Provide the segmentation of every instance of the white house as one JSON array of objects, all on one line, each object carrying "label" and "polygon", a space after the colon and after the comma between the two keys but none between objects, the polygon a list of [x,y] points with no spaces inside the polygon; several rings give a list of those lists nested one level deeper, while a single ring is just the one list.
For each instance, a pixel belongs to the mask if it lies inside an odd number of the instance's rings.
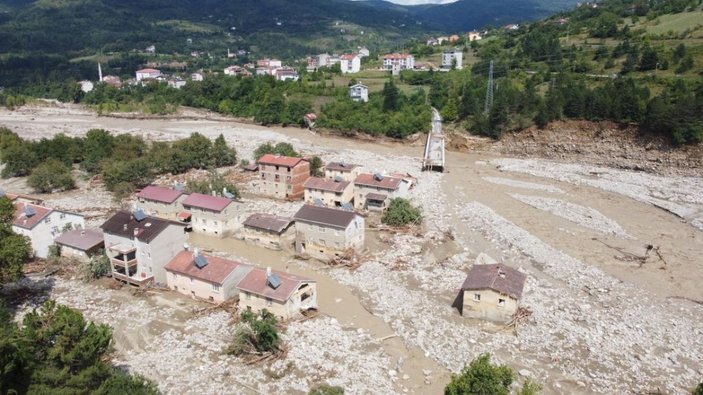
[{"label": "white house", "polygon": [[273,73],[277,80],[284,81],[297,81],[300,77],[295,69],[287,67],[282,67],[274,70]]},{"label": "white house", "polygon": [[282,67],[282,63],[281,60],[275,59],[261,59],[257,60],[256,65],[257,67],[276,68]]},{"label": "white house", "polygon": [[161,71],[157,69],[149,68],[144,68],[146,69],[141,69],[136,71],[136,81],[140,81],[144,79],[152,79],[161,76]]},{"label": "white house", "polygon": [[444,51],[442,55],[442,61],[441,70],[451,70],[453,65],[458,70],[462,69],[463,58],[463,54],[461,50],[457,48],[451,49],[453,50]]},{"label": "white house", "polygon": [[239,217],[241,202],[225,197],[214,196],[197,193],[192,193],[181,202],[183,206],[191,215],[191,222],[193,231],[197,233],[203,233],[223,237],[232,232],[240,228],[243,219]]},{"label": "white house", "polygon": [[354,101],[368,102],[368,87],[360,83],[355,84],[349,87],[349,97]]},{"label": "white house", "polygon": [[176,222],[148,216],[139,209],[133,212],[119,211],[101,225],[104,236],[104,242],[106,253],[110,259],[113,278],[138,286],[142,286],[154,282],[165,285],[167,281],[166,274],[164,267],[178,252],[183,250],[186,239],[184,225]]},{"label": "white house", "polygon": [[359,49],[358,47],[358,55],[360,58],[367,57],[370,55],[370,52],[368,48],[364,47],[360,47]]},{"label": "white house", "polygon": [[482,36],[480,32],[476,31],[471,31],[467,33],[467,37],[469,41],[474,41],[483,39],[482,38]]},{"label": "white house", "polygon": [[186,81],[180,78],[169,78],[167,82],[168,86],[174,88],[179,89],[186,85]]},{"label": "white house", "polygon": [[204,77],[202,73],[198,72],[196,72],[191,74],[191,80],[194,81],[203,81]]},{"label": "white house", "polygon": [[361,65],[361,60],[357,55],[353,54],[348,54],[340,56],[340,65],[342,74],[353,73],[359,73]]},{"label": "white house", "polygon": [[[224,74],[230,76],[239,76],[237,75],[246,76],[251,76],[250,72],[244,68],[239,66],[234,65],[228,67],[224,69]],[[267,73],[268,73],[269,68],[262,68],[260,69],[266,71],[265,75]],[[257,68],[257,75],[259,74]]]},{"label": "white house", "polygon": [[81,87],[81,91],[84,91],[82,92],[87,93],[93,90],[94,88],[94,83],[88,80],[82,80],[84,81],[79,81],[78,83]]},{"label": "white house", "polygon": [[328,259],[342,254],[348,250],[360,251],[364,244],[364,218],[351,211],[337,209],[305,204],[294,216],[296,235],[296,252],[300,254],[307,254],[320,259]]},{"label": "white house", "polygon": [[361,174],[363,167],[359,165],[350,163],[342,162],[328,162],[324,168],[325,178],[332,179],[340,178],[343,180],[348,181],[353,183],[359,174]]},{"label": "white house", "polygon": [[402,70],[412,70],[414,67],[414,56],[409,54],[401,54],[396,53],[385,55],[383,59],[383,69],[386,70],[391,71],[395,68]]},{"label": "white house", "polygon": [[85,227],[84,217],[79,214],[56,210],[42,206],[30,203],[17,202],[15,205],[15,213],[12,225],[13,232],[22,235],[27,236],[30,240],[35,257],[42,258],[47,258],[49,254],[49,247],[54,243],[54,239],[66,230],[75,229],[81,229]]}]

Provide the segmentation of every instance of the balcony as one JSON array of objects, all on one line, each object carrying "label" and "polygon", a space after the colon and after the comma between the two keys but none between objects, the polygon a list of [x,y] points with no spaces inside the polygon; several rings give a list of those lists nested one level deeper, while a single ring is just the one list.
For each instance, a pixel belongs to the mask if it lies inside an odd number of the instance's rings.
[{"label": "balcony", "polygon": [[115,272],[111,275],[117,280],[123,281],[133,285],[139,286],[143,286],[153,281],[153,276],[148,277],[140,279]]},{"label": "balcony", "polygon": [[123,256],[120,256],[116,257],[112,257],[110,258],[113,265],[117,266],[126,267],[133,267],[137,265],[137,261],[136,257],[127,260],[123,259],[122,260]]}]

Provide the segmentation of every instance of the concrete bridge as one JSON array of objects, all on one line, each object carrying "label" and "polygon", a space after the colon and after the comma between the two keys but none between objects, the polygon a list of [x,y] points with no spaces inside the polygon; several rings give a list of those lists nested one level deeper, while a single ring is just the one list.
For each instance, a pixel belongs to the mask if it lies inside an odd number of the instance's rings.
[{"label": "concrete bridge", "polygon": [[425,147],[423,160],[422,171],[427,170],[443,172],[445,165],[445,138],[442,131],[442,120],[438,110],[432,107],[432,129],[428,135]]}]

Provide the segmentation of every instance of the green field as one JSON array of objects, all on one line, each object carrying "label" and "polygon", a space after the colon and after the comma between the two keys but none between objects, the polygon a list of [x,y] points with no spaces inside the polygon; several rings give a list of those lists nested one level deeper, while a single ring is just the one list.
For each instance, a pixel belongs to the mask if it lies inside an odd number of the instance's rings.
[{"label": "green field", "polygon": [[648,33],[657,34],[665,34],[669,32],[680,33],[688,29],[695,31],[694,37],[703,37],[703,10],[695,10],[697,11],[666,15],[659,17],[653,21],[648,21],[642,22],[636,26],[645,28]]}]

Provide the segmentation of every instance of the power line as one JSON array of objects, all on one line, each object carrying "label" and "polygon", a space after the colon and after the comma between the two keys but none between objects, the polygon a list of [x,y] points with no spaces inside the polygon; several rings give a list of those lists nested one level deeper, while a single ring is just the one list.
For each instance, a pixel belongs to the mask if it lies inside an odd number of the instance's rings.
[{"label": "power line", "polygon": [[494,84],[493,77],[493,69],[494,63],[491,59],[490,64],[489,73],[487,87],[487,91],[484,106],[484,114],[488,114],[489,110],[493,103],[493,89],[494,91],[493,82]]}]

